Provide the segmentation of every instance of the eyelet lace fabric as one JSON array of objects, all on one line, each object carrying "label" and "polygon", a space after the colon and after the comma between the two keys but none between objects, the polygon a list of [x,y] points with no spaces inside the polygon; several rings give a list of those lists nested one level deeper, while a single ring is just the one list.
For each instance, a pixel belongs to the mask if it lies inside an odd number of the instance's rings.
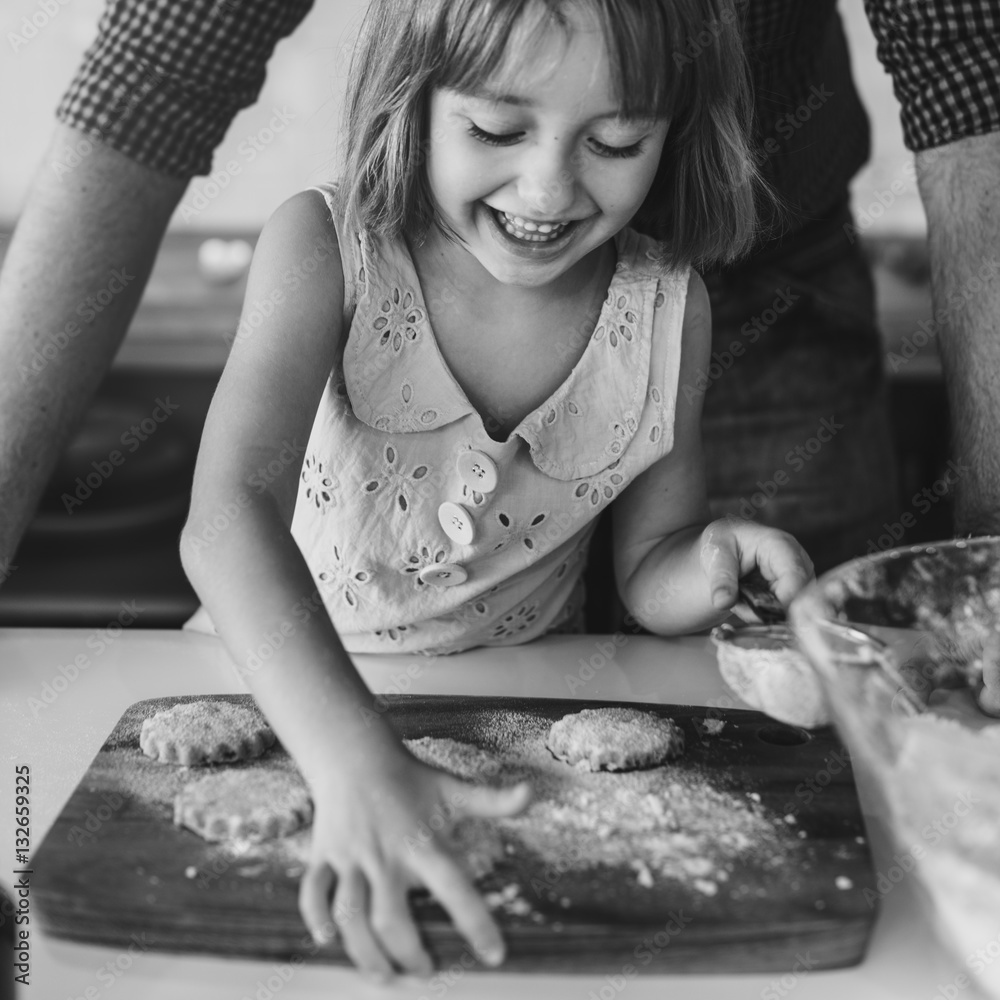
[{"label": "eyelet lace fabric", "polygon": [[[447,653],[478,646],[517,644],[578,623],[583,604],[581,575],[597,515],[672,446],[682,323],[689,272],[664,266],[650,240],[627,230],[615,237],[618,260],[598,321],[578,361],[561,386],[502,441],[494,440],[449,369],[437,346],[415,268],[405,245],[343,231],[333,187],[321,188],[331,208],[345,262],[344,353],[329,377],[308,444],[291,528],[348,650]],[[483,493],[462,480],[456,459],[469,448],[483,452],[499,473],[495,490]],[[463,505],[473,523],[473,540],[464,545],[447,536],[438,520],[438,507],[446,501]],[[465,572],[454,585],[439,585],[436,569],[455,564]]]}]

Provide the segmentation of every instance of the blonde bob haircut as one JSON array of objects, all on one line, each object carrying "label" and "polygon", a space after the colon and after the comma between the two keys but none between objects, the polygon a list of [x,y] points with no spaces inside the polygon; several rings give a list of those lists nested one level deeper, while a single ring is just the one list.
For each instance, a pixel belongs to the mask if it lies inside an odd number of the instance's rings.
[{"label": "blonde bob haircut", "polygon": [[667,261],[704,267],[732,262],[749,250],[759,235],[760,208],[774,206],[749,149],[751,114],[750,88],[734,0],[371,0],[352,62],[346,107],[341,198],[348,225],[390,238],[408,237],[418,242],[438,218],[423,168],[428,142],[429,95],[437,87],[471,93],[488,81],[500,84],[516,80],[544,32],[557,28],[567,36],[572,29],[565,13],[570,8],[591,16],[603,32],[616,94],[624,118],[667,118],[671,124],[652,189],[630,224],[660,240]]}]

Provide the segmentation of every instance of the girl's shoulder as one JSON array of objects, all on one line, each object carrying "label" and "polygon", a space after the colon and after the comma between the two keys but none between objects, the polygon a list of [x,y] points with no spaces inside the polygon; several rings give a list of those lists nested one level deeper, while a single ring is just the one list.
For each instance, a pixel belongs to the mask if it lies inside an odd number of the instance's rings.
[{"label": "girl's shoulder", "polygon": [[255,308],[253,314],[269,315],[279,307],[293,310],[293,314],[306,322],[313,320],[325,322],[334,317],[340,323],[346,291],[346,262],[343,257],[337,228],[325,199],[316,190],[305,190],[291,196],[278,206],[266,222],[254,251],[254,261],[251,269],[257,302],[248,299],[246,309]]},{"label": "girl's shoulder", "polygon": [[322,271],[340,270],[344,254],[340,227],[328,201],[320,190],[310,188],[291,196],[277,208],[268,220],[261,235],[278,248],[289,260],[293,274],[300,276]]}]

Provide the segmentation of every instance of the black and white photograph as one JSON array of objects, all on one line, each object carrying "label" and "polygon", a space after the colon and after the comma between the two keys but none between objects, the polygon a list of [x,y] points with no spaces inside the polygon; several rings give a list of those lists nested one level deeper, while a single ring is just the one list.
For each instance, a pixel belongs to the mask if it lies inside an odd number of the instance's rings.
[{"label": "black and white photograph", "polygon": [[324,998],[619,1000],[971,1000],[1000,997],[1000,5],[996,0],[6,0],[0,29],[0,653],[0,1000],[318,1000]]}]

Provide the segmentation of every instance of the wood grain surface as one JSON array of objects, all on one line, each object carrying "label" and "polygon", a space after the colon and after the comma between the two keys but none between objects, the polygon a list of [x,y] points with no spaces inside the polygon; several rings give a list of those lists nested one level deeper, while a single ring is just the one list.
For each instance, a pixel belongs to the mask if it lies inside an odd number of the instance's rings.
[{"label": "wood grain surface", "polygon": [[[763,867],[749,858],[739,859],[714,895],[682,879],[656,879],[644,886],[629,865],[597,863],[581,871],[561,871],[527,851],[513,849],[481,883],[483,892],[516,892],[520,907],[501,906],[495,911],[509,946],[504,971],[586,972],[629,976],[640,973],[784,971],[848,966],[861,960],[876,916],[873,868],[847,754],[830,727],[806,733],[750,711],[681,706],[543,699],[397,695],[380,702],[391,725],[402,738],[445,737],[481,745],[499,720],[554,720],[587,707],[621,704],[671,717],[684,730],[687,747],[682,759],[667,766],[706,778],[721,791],[753,796],[777,825],[795,829],[794,845],[780,867]],[[135,703],[123,715],[34,857],[33,895],[46,930],[55,936],[125,948],[139,937],[144,947],[299,961],[347,962],[337,944],[316,949],[298,915],[296,897],[306,834],[270,845],[210,844],[172,822],[172,794],[205,769],[171,767],[148,760],[137,747],[141,721],[157,711],[194,698],[166,698]],[[433,899],[418,892],[412,901],[422,932],[440,967],[476,967],[468,948]],[[245,768],[289,766],[287,753],[279,746]],[[705,731],[705,716],[726,722],[718,736]],[[250,703],[250,696],[220,695],[216,699]]]}]

